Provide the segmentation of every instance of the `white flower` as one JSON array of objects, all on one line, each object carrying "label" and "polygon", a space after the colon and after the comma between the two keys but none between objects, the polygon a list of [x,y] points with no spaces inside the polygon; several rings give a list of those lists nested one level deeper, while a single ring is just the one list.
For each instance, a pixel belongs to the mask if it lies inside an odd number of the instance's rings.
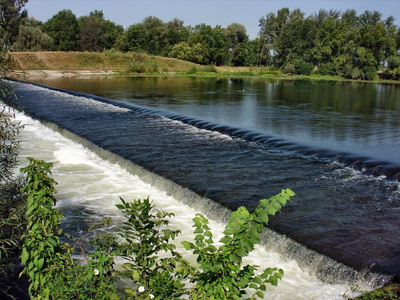
[{"label": "white flower", "polygon": [[97,276],[100,274],[99,270],[95,269],[94,271],[94,275]]},{"label": "white flower", "polygon": [[150,299],[154,299],[154,295],[153,294],[149,294]]},{"label": "white flower", "polygon": [[140,286],[138,289],[139,292],[142,293],[145,291],[145,287],[144,286]]}]

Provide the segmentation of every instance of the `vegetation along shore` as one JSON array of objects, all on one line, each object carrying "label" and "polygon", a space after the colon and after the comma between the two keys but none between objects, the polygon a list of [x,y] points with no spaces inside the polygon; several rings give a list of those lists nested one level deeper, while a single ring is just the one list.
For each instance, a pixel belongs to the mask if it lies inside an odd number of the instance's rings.
[{"label": "vegetation along shore", "polygon": [[[149,199],[134,200],[130,203],[122,199],[117,206],[127,220],[116,233],[100,233],[90,240],[93,230],[110,223],[107,218],[89,230],[86,236],[76,238],[63,234],[60,226],[63,215],[56,209],[55,182],[51,175],[52,164],[32,158],[20,174],[15,174],[18,151],[18,134],[21,127],[14,120],[13,110],[8,105],[15,96],[5,77],[44,76],[125,75],[174,75],[305,78],[322,78],[340,80],[391,80],[398,83],[400,76],[400,30],[391,16],[383,20],[381,13],[367,11],[360,14],[353,10],[343,12],[322,10],[307,17],[300,9],[291,11],[285,8],[260,18],[260,35],[251,41],[242,24],[233,23],[225,28],[202,23],[193,27],[184,25],[183,21],[176,18],[166,23],[152,15],[126,28],[105,19],[103,12],[96,10],[78,19],[71,10],[62,10],[44,23],[29,16],[23,9],[28,0],[0,0],[0,136],[1,140],[0,173],[0,299],[16,297],[38,299],[168,299],[183,297],[191,299],[238,299],[248,292],[251,299],[264,298],[268,285],[278,285],[285,271],[270,267],[256,274],[257,266],[243,266],[243,260],[260,241],[259,235],[269,221],[295,194],[289,189],[285,189],[275,196],[261,200],[252,214],[243,207],[233,212],[219,245],[214,245],[212,230],[208,226],[208,220],[199,213],[193,220],[195,240],[183,242],[183,246],[197,256],[198,266],[193,266],[186,261],[171,242],[179,232],[168,229],[170,214],[154,209]],[[393,285],[372,295],[364,295],[359,299],[399,299],[399,286]],[[132,284],[121,293],[116,288],[114,283],[120,279],[128,279]],[[121,269],[114,268],[116,260],[122,258],[127,261]],[[81,254],[87,262],[83,265],[74,260],[75,254]],[[16,282],[21,271],[25,284],[20,290]],[[162,251],[170,254],[169,258],[157,260],[157,253]],[[188,280],[193,284],[190,288],[185,285]],[[84,244],[91,244],[90,249],[84,249]],[[123,243],[117,237],[125,237]]]}]

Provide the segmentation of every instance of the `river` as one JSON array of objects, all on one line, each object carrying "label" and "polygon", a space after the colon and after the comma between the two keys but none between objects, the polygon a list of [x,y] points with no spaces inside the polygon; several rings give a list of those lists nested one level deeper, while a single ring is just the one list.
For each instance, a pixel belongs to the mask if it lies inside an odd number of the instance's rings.
[{"label": "river", "polygon": [[[103,156],[106,162],[123,160],[137,166],[133,170],[124,163],[124,168],[140,175],[148,183],[160,182],[155,176],[177,184],[182,191],[176,193],[177,187],[163,184],[157,186],[195,209],[207,212],[217,221],[223,222],[221,208],[235,209],[242,204],[254,209],[258,199],[272,195],[282,188],[291,188],[298,195],[271,222],[271,229],[290,238],[279,236],[264,242],[268,249],[283,254],[297,262],[301,268],[327,283],[354,282],[364,275],[362,271],[392,274],[399,274],[399,221],[397,216],[400,209],[398,176],[399,152],[399,89],[392,86],[360,85],[340,83],[326,83],[247,80],[176,78],[101,78],[81,80],[69,79],[40,81],[40,83],[98,95],[103,97],[61,92],[18,83],[16,89],[20,96],[19,101],[29,115],[50,122],[72,132],[79,143],[93,150],[93,144],[112,153]],[[320,256],[292,241],[296,241],[325,255]],[[81,168],[72,162],[66,173]],[[71,211],[79,215],[79,200]],[[363,95],[366,103],[355,103]],[[355,273],[340,263],[360,271]],[[215,209],[214,202],[222,207]],[[108,184],[115,180],[105,180]]]}]

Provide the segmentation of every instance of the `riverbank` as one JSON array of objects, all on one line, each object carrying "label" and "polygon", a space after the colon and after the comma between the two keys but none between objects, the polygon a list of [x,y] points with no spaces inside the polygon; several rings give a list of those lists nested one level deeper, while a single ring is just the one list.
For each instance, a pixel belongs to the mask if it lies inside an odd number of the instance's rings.
[{"label": "riverbank", "polygon": [[109,50],[102,52],[12,52],[13,62],[10,68],[9,77],[17,79],[48,78],[58,78],[98,76],[183,76],[216,77],[257,78],[270,78],[294,80],[325,80],[334,81],[369,82],[391,84],[400,84],[400,81],[387,80],[377,79],[373,81],[367,81],[347,79],[340,76],[333,76],[313,74],[307,76],[303,75],[291,75],[283,74],[281,70],[277,70],[270,67],[241,67],[219,66],[204,66],[189,62],[173,58],[169,58],[149,55],[144,53],[131,52],[127,53],[117,52]]}]

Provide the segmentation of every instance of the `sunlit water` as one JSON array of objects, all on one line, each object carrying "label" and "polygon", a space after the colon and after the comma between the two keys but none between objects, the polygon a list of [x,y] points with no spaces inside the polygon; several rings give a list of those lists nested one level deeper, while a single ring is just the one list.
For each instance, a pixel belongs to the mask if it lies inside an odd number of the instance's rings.
[{"label": "sunlit water", "polygon": [[[155,187],[118,165],[104,160],[83,146],[68,139],[22,113],[18,113],[17,117],[25,127],[21,132],[20,138],[21,142],[20,165],[26,165],[26,157],[33,157],[54,163],[52,171],[57,184],[57,205],[66,217],[63,221],[63,226],[75,235],[79,236],[87,227],[91,223],[105,217],[112,217],[117,223],[122,221],[122,217],[115,205],[119,202],[119,197],[130,199],[150,197],[156,207],[174,213],[175,217],[171,219],[171,226],[182,231],[175,243],[188,259],[193,260],[191,254],[183,249],[179,242],[186,240],[193,240],[194,236],[191,220],[198,211],[187,205],[177,200],[166,191]],[[285,259],[285,253],[277,253],[259,245],[246,260],[246,263],[259,265],[261,269],[271,266],[282,268],[285,272],[285,276],[277,287],[268,286],[267,299],[343,299],[342,295],[352,296],[350,283],[334,284],[328,284],[321,281],[315,276],[301,269],[295,260]],[[214,236],[220,237],[224,227],[224,223],[210,219],[210,226],[213,230]],[[359,289],[369,289],[368,282],[359,282]]]},{"label": "sunlit water", "polygon": [[52,78],[32,79],[32,81],[61,88],[79,91],[117,100],[122,102],[165,110],[189,117],[207,120],[284,139],[305,146],[337,152],[344,151],[358,157],[364,156],[377,161],[387,161],[400,165],[400,86],[370,83],[326,82],[264,79],[165,78],[149,77]]}]

